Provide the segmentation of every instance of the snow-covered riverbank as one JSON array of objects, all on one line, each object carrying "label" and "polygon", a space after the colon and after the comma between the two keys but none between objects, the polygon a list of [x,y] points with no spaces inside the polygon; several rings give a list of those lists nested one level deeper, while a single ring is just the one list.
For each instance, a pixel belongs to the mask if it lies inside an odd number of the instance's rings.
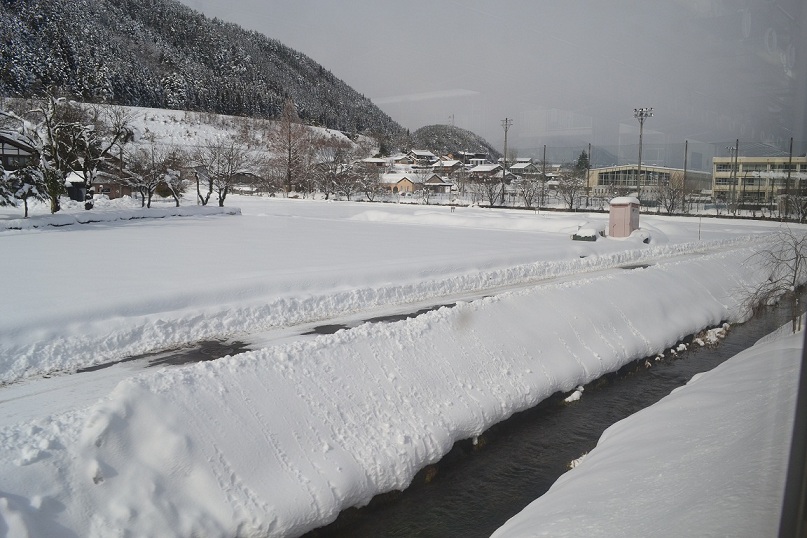
[{"label": "snow-covered riverbank", "polygon": [[[0,422],[0,514],[13,535],[26,529],[33,535],[110,536],[125,528],[135,535],[294,536],[333,520],[341,509],[365,503],[376,494],[405,487],[419,469],[443,456],[456,440],[467,438],[558,391],[568,391],[638,358],[661,352],[687,334],[743,315],[738,290],[763,278],[746,259],[769,226],[754,223],[710,222],[705,230],[711,241],[697,242],[698,227],[688,220],[642,217],[655,239],[650,245],[613,239],[581,244],[568,239],[582,220],[605,219],[604,215],[540,215],[461,208],[451,215],[447,209],[243,199],[243,216],[147,221],[75,230],[3,232],[0,241],[31,265],[25,271],[8,262],[2,269],[43,282],[42,289],[10,292],[18,311],[2,309],[3,372],[6,380],[94,362],[93,349],[105,359],[140,347],[213,334],[226,336],[378,305],[496,289],[498,294],[395,323],[367,325],[306,341],[288,343],[205,363],[147,372],[122,382],[97,404],[18,423]],[[73,290],[62,274],[98,274],[97,288]],[[649,267],[627,270],[614,268],[638,262]]]},{"label": "snow-covered riverbank", "polygon": [[499,529],[493,538],[550,536],[554,537],[603,536],[643,537],[714,536],[753,537],[777,535],[783,500],[804,334],[798,333],[752,347],[709,372],[700,375],[662,401],[612,426],[602,436],[596,448],[584,457],[582,463],[556,481],[550,490]]}]

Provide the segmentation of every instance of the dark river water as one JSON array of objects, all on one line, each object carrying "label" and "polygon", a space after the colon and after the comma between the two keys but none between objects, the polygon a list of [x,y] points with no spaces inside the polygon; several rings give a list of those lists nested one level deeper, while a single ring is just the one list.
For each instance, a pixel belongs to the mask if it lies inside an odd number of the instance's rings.
[{"label": "dark river water", "polygon": [[732,326],[728,335],[716,348],[692,347],[677,358],[654,362],[649,369],[640,361],[587,387],[581,400],[566,406],[559,395],[492,428],[481,439],[476,447],[466,441],[458,443],[440,463],[421,472],[406,491],[379,496],[366,508],[345,510],[336,522],[307,534],[307,538],[336,537],[487,537],[508,519],[547,491],[557,478],[567,470],[569,462],[594,448],[602,432],[612,424],[660,400],[675,388],[683,385],[697,373],[710,370],[787,322],[790,306],[785,304],[765,309],[746,324]]}]

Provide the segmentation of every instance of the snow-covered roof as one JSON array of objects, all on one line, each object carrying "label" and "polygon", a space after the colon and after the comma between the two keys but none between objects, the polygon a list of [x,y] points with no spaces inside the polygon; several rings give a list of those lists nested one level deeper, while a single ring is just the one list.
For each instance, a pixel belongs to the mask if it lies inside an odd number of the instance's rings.
[{"label": "snow-covered roof", "polygon": [[440,160],[433,165],[436,167],[452,167],[457,165],[460,164],[460,160]]},{"label": "snow-covered roof", "polygon": [[501,166],[497,164],[480,164],[471,168],[469,171],[473,173],[475,172],[479,173],[492,172],[497,170],[501,168]]},{"label": "snow-covered roof", "polygon": [[381,175],[380,182],[386,184],[396,184],[404,180],[408,180],[413,183],[418,182],[416,175],[411,173],[397,172],[390,172]]},{"label": "snow-covered roof", "polygon": [[436,174],[431,175],[424,183],[426,185],[438,185],[443,186],[452,185],[453,183],[440,176]]},{"label": "snow-covered roof", "polygon": [[85,183],[85,178],[83,174],[78,172],[73,171],[73,172],[68,173],[65,179],[65,186],[69,186],[74,183]]},{"label": "snow-covered roof", "polygon": [[534,167],[534,164],[530,162],[519,162],[509,167],[511,170],[514,169],[521,170],[526,169],[530,167]]},{"label": "snow-covered roof", "polygon": [[630,196],[624,196],[620,197],[616,197],[610,200],[610,205],[626,205],[633,204],[640,205],[640,202],[638,198]]},{"label": "snow-covered roof", "polygon": [[35,151],[35,144],[30,138],[14,130],[0,129],[0,142],[7,143],[21,150],[31,153]]}]

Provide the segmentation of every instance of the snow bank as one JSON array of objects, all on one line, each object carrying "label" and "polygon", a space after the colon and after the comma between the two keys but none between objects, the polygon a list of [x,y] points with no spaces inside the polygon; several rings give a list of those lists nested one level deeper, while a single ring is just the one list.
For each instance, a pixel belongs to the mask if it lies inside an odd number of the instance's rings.
[{"label": "snow bank", "polygon": [[[122,382],[108,397],[90,409],[52,416],[0,429],[0,471],[4,493],[0,495],[0,515],[9,528],[37,536],[112,536],[125,529],[133,535],[294,536],[333,520],[343,508],[367,503],[375,494],[406,487],[420,468],[443,457],[456,440],[478,435],[493,424],[534,405],[555,392],[572,390],[634,359],[658,353],[688,333],[739,315],[735,287],[760,277],[742,262],[748,254],[743,248],[691,257],[648,268],[534,287],[441,309],[395,324],[367,324],[331,335],[179,368],[159,370]],[[719,399],[702,400],[703,408]]]},{"label": "snow bank", "polygon": [[[209,271],[213,278],[202,279],[198,288],[172,283],[158,294],[155,281],[149,280],[149,289],[127,287],[130,298],[117,286],[112,289],[115,300],[95,294],[57,303],[52,298],[70,293],[64,287],[53,292],[48,310],[34,309],[30,318],[16,302],[16,314],[0,325],[0,382],[11,382],[24,377],[62,370],[70,370],[208,339],[225,337],[325,319],[391,304],[403,304],[500,287],[521,285],[615,268],[627,264],[634,265],[701,253],[706,250],[737,249],[734,263],[743,264],[752,251],[741,246],[760,242],[761,237],[745,236],[708,243],[674,243],[657,247],[637,248],[641,243],[615,242],[620,250],[566,260],[542,261],[473,271],[433,264],[431,260],[414,271],[402,264],[394,274],[388,268],[383,272],[327,273],[301,284],[298,278],[306,273],[302,267],[294,275],[282,275],[264,270],[250,278],[235,278],[249,268],[245,262],[237,269],[223,256],[224,269]],[[116,275],[121,282],[131,283],[162,274],[171,275],[171,261],[178,255],[155,251],[153,263],[165,263],[158,272],[134,273],[128,278],[130,268],[142,263],[143,251],[127,248],[117,260],[122,267]],[[213,267],[214,261],[199,261],[199,268]],[[355,280],[363,280],[372,284],[358,287]],[[187,261],[177,259],[181,271]],[[635,290],[627,289],[624,297],[632,296]],[[254,259],[258,265],[263,258]]]},{"label": "snow bank", "polygon": [[604,432],[596,448],[554,484],[548,492],[511,519],[494,534],[494,538],[551,536],[555,537],[602,536],[646,537],[711,536],[759,537],[777,535],[792,431],[803,333],[760,344],[741,353],[715,369],[697,377],[656,404],[616,424]]},{"label": "snow bank", "polygon": [[46,227],[58,227],[76,224],[105,223],[145,219],[159,219],[169,217],[207,216],[214,215],[240,215],[240,209],[229,207],[205,206],[181,206],[167,208],[163,207],[118,209],[94,209],[89,211],[73,212],[61,212],[50,215],[39,215],[26,218],[0,220],[0,231],[9,230],[27,230]]}]

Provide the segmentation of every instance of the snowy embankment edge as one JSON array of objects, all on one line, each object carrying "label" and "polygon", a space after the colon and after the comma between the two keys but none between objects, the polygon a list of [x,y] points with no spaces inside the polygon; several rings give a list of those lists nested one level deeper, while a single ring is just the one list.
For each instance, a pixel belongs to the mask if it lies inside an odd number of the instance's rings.
[{"label": "snowy embankment edge", "polygon": [[804,333],[791,334],[790,324],[710,371],[698,375],[654,405],[610,426],[601,436],[596,447],[553,484],[550,490],[510,519],[492,535],[496,538],[535,536],[572,537],[585,536],[776,536],[779,528],[794,420]]},{"label": "snowy embankment edge", "polygon": [[[163,297],[160,304],[153,307],[155,313],[128,317],[118,314],[113,321],[106,311],[82,320],[65,319],[51,327],[15,327],[10,322],[5,330],[0,330],[0,383],[9,383],[28,377],[76,369],[120,360],[130,357],[190,345],[202,340],[230,338],[272,329],[325,320],[391,305],[405,305],[433,299],[436,305],[443,298],[480,292],[494,292],[498,289],[550,282],[554,279],[582,276],[628,264],[655,263],[680,256],[695,255],[764,243],[765,236],[753,235],[710,242],[681,243],[647,246],[635,241],[636,247],[613,253],[558,261],[546,261],[488,270],[449,275],[443,278],[345,289],[266,295],[260,280],[243,284],[243,289],[231,290],[232,297],[249,297],[250,303],[234,302],[222,296],[215,306],[192,305],[172,311],[165,311],[165,304],[171,304],[171,297]],[[746,249],[746,259],[752,252]]]},{"label": "snowy embankment edge", "polygon": [[209,206],[181,206],[179,207],[102,210],[62,213],[19,219],[0,220],[0,232],[10,230],[27,230],[51,227],[59,227],[80,224],[117,222],[145,219],[158,219],[170,217],[206,216],[215,215],[241,215],[240,208]]},{"label": "snowy embankment edge", "polygon": [[335,334],[185,367],[151,372],[120,383],[108,397],[91,409],[0,430],[0,475],[10,496],[0,509],[3,518],[29,530],[66,527],[81,535],[102,535],[124,527],[135,534],[295,536],[334,520],[342,509],[364,505],[377,494],[406,488],[419,469],[442,458],[458,440],[470,438],[559,391],[570,391],[634,360],[658,353],[703,327],[742,317],[737,288],[758,283],[758,271],[744,263],[748,250],[738,249],[703,256],[688,257],[661,265],[526,289],[435,311],[394,324],[368,324]]}]

